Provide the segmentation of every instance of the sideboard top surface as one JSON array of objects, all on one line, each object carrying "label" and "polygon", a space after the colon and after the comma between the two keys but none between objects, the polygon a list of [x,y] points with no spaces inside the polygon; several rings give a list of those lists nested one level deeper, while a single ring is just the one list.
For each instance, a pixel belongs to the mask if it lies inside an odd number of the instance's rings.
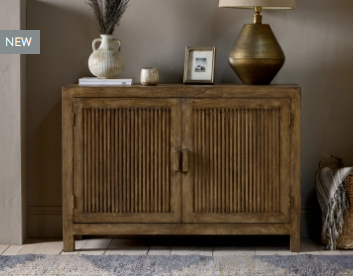
[{"label": "sideboard top surface", "polygon": [[196,85],[172,84],[160,84],[156,86],[143,86],[138,84],[126,86],[86,86],[74,84],[71,84],[63,87],[63,96],[68,98],[83,97],[145,97],[162,98],[173,97],[177,98],[194,97],[225,97],[246,98],[251,94],[250,98],[292,98],[300,96],[300,87],[297,85],[269,85],[253,86],[237,84]]}]

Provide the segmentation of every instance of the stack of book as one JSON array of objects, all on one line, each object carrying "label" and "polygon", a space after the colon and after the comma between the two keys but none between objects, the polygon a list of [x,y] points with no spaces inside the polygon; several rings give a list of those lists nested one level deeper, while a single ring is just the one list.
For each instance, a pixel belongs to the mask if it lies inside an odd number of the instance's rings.
[{"label": "stack of book", "polygon": [[128,85],[132,85],[134,82],[134,78],[128,79],[102,79],[94,77],[85,77],[79,79],[79,85],[88,86],[100,85],[109,86]]}]

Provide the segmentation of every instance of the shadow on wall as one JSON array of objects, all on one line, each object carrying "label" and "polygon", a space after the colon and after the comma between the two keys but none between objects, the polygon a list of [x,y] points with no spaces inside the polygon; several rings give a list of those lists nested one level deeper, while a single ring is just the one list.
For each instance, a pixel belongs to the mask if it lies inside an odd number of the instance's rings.
[{"label": "shadow on wall", "polygon": [[306,202],[303,202],[305,207],[306,206],[310,206],[310,208],[306,208],[302,209],[302,228],[301,232],[304,237],[309,237],[318,242],[320,242],[321,233],[322,225],[322,215],[320,207],[317,198],[316,191],[312,190],[307,198]]},{"label": "shadow on wall", "polygon": [[70,83],[77,83],[78,78],[85,75],[90,76],[87,66],[88,57],[92,51],[90,42],[96,36],[97,28],[89,17],[83,14],[39,1],[27,1],[27,14],[36,16],[28,16],[27,29],[41,29],[41,55],[27,55],[27,89],[28,93],[27,104],[28,158],[28,206],[38,206],[45,207],[61,206],[61,87]]}]

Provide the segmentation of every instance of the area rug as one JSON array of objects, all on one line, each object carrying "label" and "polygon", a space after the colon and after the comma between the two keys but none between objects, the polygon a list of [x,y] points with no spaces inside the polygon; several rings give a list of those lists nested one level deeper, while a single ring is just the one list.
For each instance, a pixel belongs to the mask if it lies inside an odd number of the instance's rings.
[{"label": "area rug", "polygon": [[107,256],[69,255],[21,255],[19,256],[0,256],[0,275],[74,275],[93,275],[98,276],[103,275],[108,276],[119,275],[123,276],[132,275],[223,275],[300,275],[310,276],[317,275],[323,276],[344,275],[353,275],[353,256],[328,256],[306,255],[278,256],[280,255],[262,256],[248,256],[244,255],[226,256],[216,256],[212,257],[196,255],[182,256],[173,255],[169,256],[127,256],[111,255]]}]

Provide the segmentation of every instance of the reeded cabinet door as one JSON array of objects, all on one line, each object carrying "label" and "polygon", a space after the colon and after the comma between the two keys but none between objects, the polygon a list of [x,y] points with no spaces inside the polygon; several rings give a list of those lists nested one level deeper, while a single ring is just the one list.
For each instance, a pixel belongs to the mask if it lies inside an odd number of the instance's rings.
[{"label": "reeded cabinet door", "polygon": [[289,213],[290,201],[290,100],[284,99],[184,99],[182,103],[183,126],[182,137],[183,159],[188,161],[184,166],[184,171],[182,179],[182,221],[190,223],[210,222],[227,223],[259,223],[264,222],[285,223],[290,221]]},{"label": "reeded cabinet door", "polygon": [[180,173],[171,170],[171,163],[173,151],[180,148],[180,99],[163,99],[91,98],[76,98],[74,102],[75,123],[74,130],[74,189],[75,201],[74,222],[81,222],[115,223],[122,222],[180,222],[181,218],[180,185]]}]

